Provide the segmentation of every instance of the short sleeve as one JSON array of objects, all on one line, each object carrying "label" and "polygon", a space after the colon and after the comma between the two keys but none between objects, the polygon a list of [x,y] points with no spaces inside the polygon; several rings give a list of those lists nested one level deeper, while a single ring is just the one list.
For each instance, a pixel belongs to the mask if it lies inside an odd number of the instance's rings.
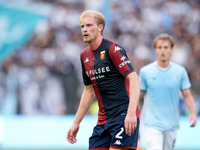
[{"label": "short sleeve", "polygon": [[92,83],[86,72],[85,68],[82,61],[81,60],[82,70],[82,75],[83,81],[85,85],[89,85],[92,84]]},{"label": "short sleeve", "polygon": [[140,85],[140,90],[142,91],[146,91],[147,87],[145,75],[144,69],[142,67],[139,73]]},{"label": "short sleeve", "polygon": [[122,76],[126,77],[128,74],[134,71],[134,69],[128,57],[124,48],[118,45],[114,44],[112,44],[109,49],[109,55],[111,59],[115,66]]},{"label": "short sleeve", "polygon": [[185,69],[186,68],[183,68],[182,75],[181,89],[182,90],[183,90],[187,89],[191,87],[191,84],[187,73]]}]

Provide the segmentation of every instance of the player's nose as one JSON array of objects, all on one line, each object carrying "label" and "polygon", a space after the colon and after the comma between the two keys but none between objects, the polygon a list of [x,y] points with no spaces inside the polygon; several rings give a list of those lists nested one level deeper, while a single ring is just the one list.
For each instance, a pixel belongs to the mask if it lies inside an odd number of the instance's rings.
[{"label": "player's nose", "polygon": [[82,27],[82,31],[85,32],[87,32],[87,26],[83,26],[85,27]]}]

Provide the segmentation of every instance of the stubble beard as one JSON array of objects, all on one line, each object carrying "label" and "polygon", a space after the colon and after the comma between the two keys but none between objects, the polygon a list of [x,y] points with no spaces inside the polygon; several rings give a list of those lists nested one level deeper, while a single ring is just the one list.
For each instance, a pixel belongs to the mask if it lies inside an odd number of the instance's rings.
[{"label": "stubble beard", "polygon": [[93,42],[95,38],[90,38],[89,36],[86,40],[84,37],[84,40],[83,38],[84,42],[89,44]]},{"label": "stubble beard", "polygon": [[84,40],[84,42],[90,44],[91,42],[91,40]]},{"label": "stubble beard", "polygon": [[83,37],[83,41],[86,43],[90,43],[91,40],[90,37]]}]

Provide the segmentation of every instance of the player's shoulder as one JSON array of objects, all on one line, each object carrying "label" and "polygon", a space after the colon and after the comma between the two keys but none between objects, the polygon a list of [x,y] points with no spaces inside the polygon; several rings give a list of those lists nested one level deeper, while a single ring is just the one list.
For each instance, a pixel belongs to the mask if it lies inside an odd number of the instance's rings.
[{"label": "player's shoulder", "polygon": [[89,52],[90,51],[90,47],[88,46],[84,48],[84,50],[79,54],[82,56],[83,56]]},{"label": "player's shoulder", "polygon": [[139,70],[143,71],[150,71],[148,70],[152,69],[156,67],[156,62],[153,62],[144,66]]},{"label": "player's shoulder", "polygon": [[88,45],[87,47],[85,47],[81,53],[82,54],[87,53],[88,50],[89,52],[90,48]]},{"label": "player's shoulder", "polygon": [[107,39],[105,38],[104,40],[106,44],[112,45],[112,44],[122,47],[120,44],[109,39]]},{"label": "player's shoulder", "polygon": [[109,53],[115,53],[119,51],[124,51],[125,50],[123,46],[118,43],[108,39],[104,39],[105,42],[104,43],[105,47],[109,50]]},{"label": "player's shoulder", "polygon": [[185,66],[184,68],[183,66],[173,62],[170,62],[171,65],[174,69],[179,70],[185,70]]},{"label": "player's shoulder", "polygon": [[108,39],[104,39],[105,43],[104,41],[105,45],[106,45],[110,47],[110,46],[117,47],[118,45],[118,47],[123,49],[123,47],[118,43]]}]

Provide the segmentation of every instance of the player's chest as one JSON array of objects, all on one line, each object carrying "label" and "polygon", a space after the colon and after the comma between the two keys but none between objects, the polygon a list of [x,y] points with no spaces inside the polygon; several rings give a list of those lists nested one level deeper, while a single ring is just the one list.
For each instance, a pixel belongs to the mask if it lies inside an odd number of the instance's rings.
[{"label": "player's chest", "polygon": [[90,55],[86,57],[87,61],[84,64],[86,72],[89,77],[96,75],[103,75],[108,74],[112,71],[113,67],[113,65],[107,52],[105,51],[107,50],[103,50],[93,53],[90,54]]},{"label": "player's chest", "polygon": [[181,83],[181,78],[180,74],[176,73],[165,72],[161,73],[149,73],[147,79],[147,83],[148,87],[155,88],[159,88],[164,86],[170,88],[179,88]]}]

